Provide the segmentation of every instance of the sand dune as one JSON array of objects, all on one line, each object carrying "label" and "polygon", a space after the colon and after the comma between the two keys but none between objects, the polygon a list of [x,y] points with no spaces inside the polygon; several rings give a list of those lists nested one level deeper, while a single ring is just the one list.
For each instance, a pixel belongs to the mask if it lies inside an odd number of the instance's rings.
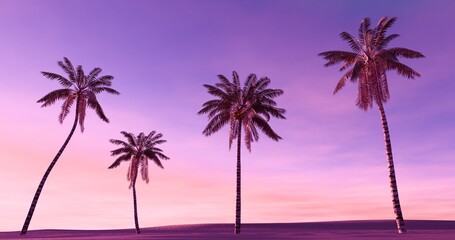
[{"label": "sand dune", "polygon": [[242,233],[239,235],[233,235],[233,224],[205,224],[181,225],[143,228],[140,235],[135,234],[134,229],[110,230],[31,230],[26,236],[19,236],[19,232],[0,232],[0,239],[113,239],[152,239],[175,240],[186,239],[194,240],[198,239],[205,240],[243,239],[241,240],[256,239],[260,240],[297,239],[326,240],[342,240],[346,239],[367,240],[373,239],[378,240],[398,239],[421,240],[451,240],[455,239],[455,221],[407,220],[408,233],[404,234],[398,234],[396,230],[394,221],[385,220],[349,221],[325,222],[297,223],[280,223],[246,224],[242,225]]}]

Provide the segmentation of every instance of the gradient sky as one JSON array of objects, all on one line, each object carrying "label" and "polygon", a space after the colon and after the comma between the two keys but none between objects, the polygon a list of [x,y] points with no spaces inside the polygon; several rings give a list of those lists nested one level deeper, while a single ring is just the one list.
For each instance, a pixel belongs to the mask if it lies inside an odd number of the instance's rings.
[{"label": "gradient sky", "polygon": [[287,109],[286,120],[272,120],[271,125],[284,139],[277,143],[262,135],[249,154],[243,147],[242,222],[296,222],[365,219],[394,219],[383,138],[379,114],[376,108],[364,112],[355,106],[356,85],[350,84],[334,97],[332,92],[341,74],[336,67],[326,68],[318,53],[329,50],[349,50],[348,45],[338,37],[343,30],[356,35],[362,17],[370,17],[375,25],[381,16],[395,16],[399,19],[389,32],[402,35],[389,46],[405,47],[422,52],[427,58],[402,61],[422,73],[422,78],[411,80],[389,73],[390,100],[385,106],[388,117],[400,196],[405,219],[438,219],[455,220],[455,90],[454,71],[455,37],[454,18],[455,2],[450,0],[366,1],[357,0],[281,1],[252,0],[224,1],[210,0],[176,1],[28,0],[12,1],[0,0],[0,165],[0,231],[20,230],[37,186],[45,170],[69,133],[74,115],[74,108],[62,126],[57,121],[61,103],[42,109],[37,100],[60,85],[41,76],[40,71],[63,73],[55,63],[66,56],[76,65],[82,64],[87,72],[95,67],[101,67],[104,74],[114,75],[113,87],[122,95],[101,94],[98,98],[111,122],[107,124],[98,119],[93,110],[87,113],[84,133],[76,132],[47,181],[29,229],[57,228],[88,229],[133,228],[132,194],[126,179],[127,163],[113,170],[106,169],[114,160],[109,151],[115,148],[107,139],[122,137],[119,132],[123,130],[135,133],[157,130],[169,141],[161,147],[172,160],[164,162],[165,169],[150,168],[150,184],[138,183],[139,221],[143,227],[173,224],[235,222],[235,150],[229,151],[227,128],[208,138],[201,134],[208,118],[195,114],[210,97],[201,84],[215,84],[218,73],[229,77],[235,69],[243,81],[250,72],[272,79],[271,87],[283,89],[285,94],[277,99],[279,106]]}]

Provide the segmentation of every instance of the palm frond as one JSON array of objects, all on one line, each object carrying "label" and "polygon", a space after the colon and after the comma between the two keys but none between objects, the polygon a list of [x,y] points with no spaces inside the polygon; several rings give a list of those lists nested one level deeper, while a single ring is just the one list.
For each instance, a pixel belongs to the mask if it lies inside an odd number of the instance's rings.
[{"label": "palm frond", "polygon": [[232,73],[234,86],[237,88],[240,88],[240,82],[238,74],[236,71],[232,71],[234,72]]},{"label": "palm frond", "polygon": [[380,85],[381,91],[381,101],[385,103],[390,97],[389,89],[388,86],[387,75],[385,74],[386,70],[385,68],[384,70],[380,71],[384,73],[381,77]]},{"label": "palm frond", "polygon": [[345,60],[343,65],[339,70],[340,72],[345,70],[353,65],[354,65],[361,61],[360,60],[359,55],[355,56],[357,57],[351,59],[347,59]]},{"label": "palm frond", "polygon": [[145,148],[151,150],[155,152],[160,152],[161,153],[164,151],[161,149],[156,147],[152,147],[148,146]]},{"label": "palm frond", "polygon": [[63,123],[63,121],[69,113],[70,111],[71,106],[73,105],[74,101],[77,97],[74,95],[69,95],[66,99],[62,105],[61,109],[61,113],[59,115],[59,122],[62,123]]},{"label": "palm frond", "polygon": [[156,151],[155,149],[155,155],[160,159],[167,160],[171,159],[170,158],[162,153],[161,153],[161,149],[159,149],[160,151]]},{"label": "palm frond", "polygon": [[382,45],[385,49],[389,43],[396,38],[399,37],[399,34],[392,34],[388,36],[383,39],[382,44]]},{"label": "palm frond", "polygon": [[406,65],[399,62],[394,61],[390,61],[389,63],[388,61],[387,69],[390,70],[396,70],[398,74],[403,76],[407,78],[414,79],[415,77],[419,77],[422,76],[418,72]]},{"label": "palm frond", "polygon": [[225,92],[221,89],[217,87],[210,85],[204,84],[203,86],[207,88],[209,94],[210,94],[217,97],[222,98],[226,98],[227,96],[226,92]]},{"label": "palm frond", "polygon": [[136,140],[136,136],[132,133],[129,133],[125,131],[121,131],[121,134],[126,138],[127,138],[129,144],[135,147],[138,145]]},{"label": "palm frond", "polygon": [[259,139],[259,134],[258,132],[255,124],[251,124],[251,131],[252,137],[252,141],[256,141],[256,143]]},{"label": "palm frond", "polygon": [[139,160],[135,157],[133,157],[132,162],[131,160],[129,171],[128,170],[127,178],[130,182],[129,188],[133,187],[134,183],[135,184],[138,172],[139,164]]},{"label": "palm frond", "polygon": [[352,69],[353,71],[351,76],[350,79],[351,82],[355,83],[362,73],[362,72],[366,66],[363,62],[359,61],[358,62],[357,61]]},{"label": "palm frond", "polygon": [[104,121],[108,123],[109,123],[109,119],[105,116],[104,112],[96,97],[96,96],[93,92],[89,92],[88,95],[87,103],[90,108],[94,109],[98,116]]},{"label": "palm frond", "polygon": [[226,109],[230,109],[229,107],[225,107],[225,106],[220,105],[218,106],[210,111],[210,112],[207,113],[207,117],[208,119],[212,119],[214,117],[218,114],[224,111],[226,111]]},{"label": "palm frond", "polygon": [[252,122],[265,134],[270,138],[276,141],[283,139],[275,132],[273,130],[270,126],[267,121],[258,115],[256,115],[252,118]]},{"label": "palm frond", "polygon": [[245,96],[244,99],[248,96],[251,95],[250,90],[251,89],[254,87],[257,78],[255,74],[250,74],[247,78],[247,79],[244,84],[243,95]]},{"label": "palm frond", "polygon": [[389,52],[395,56],[396,57],[402,57],[411,59],[414,58],[424,58],[424,56],[422,53],[405,48],[401,48],[397,47],[395,48],[391,48],[387,50]]},{"label": "palm frond", "polygon": [[333,94],[335,94],[342,89],[345,85],[347,79],[350,79],[353,73],[353,69],[352,69],[348,71],[344,74],[343,75],[337,84],[333,92]]},{"label": "palm frond", "polygon": [[84,125],[86,113],[87,100],[84,96],[80,96],[79,98],[78,105],[78,111],[79,112],[75,113],[79,115],[79,123],[82,133],[84,130]]},{"label": "palm frond", "polygon": [[348,63],[348,65],[351,65],[356,59],[358,55],[358,54],[352,52],[342,51],[327,51],[325,52],[319,53],[318,55],[323,57],[323,58],[328,61],[323,66],[327,67],[343,62]]},{"label": "palm frond", "polygon": [[359,34],[360,44],[363,45],[368,45],[369,39],[368,40],[369,34],[371,32],[371,28],[370,27],[371,23],[369,18],[364,18],[361,22],[359,29]]},{"label": "palm frond", "polygon": [[222,89],[227,93],[231,92],[236,86],[235,87],[234,83],[229,82],[229,80],[223,75],[217,75],[220,81],[221,82],[216,83],[215,86]]},{"label": "palm frond", "polygon": [[58,100],[62,100],[66,98],[69,98],[74,92],[74,90],[70,89],[57,89],[59,90],[55,90],[47,94],[36,102],[39,103],[44,103],[40,106],[42,107],[45,107],[53,104]]},{"label": "palm frond", "polygon": [[73,84],[71,81],[60,75],[55,73],[41,71],[42,75],[49,79],[54,80],[56,80],[63,86],[68,88],[74,85]]},{"label": "palm frond", "polygon": [[216,132],[220,129],[225,125],[227,124],[230,118],[230,114],[225,112],[221,112],[212,118],[207,125],[203,132],[206,136],[209,136]]},{"label": "palm frond", "polygon": [[205,102],[202,106],[204,107],[199,111],[196,113],[200,115],[202,114],[205,114],[215,109],[217,109],[221,102],[221,100],[217,99],[216,99]]},{"label": "palm frond", "polygon": [[231,84],[231,82],[223,75],[220,74],[218,75],[217,76],[221,83],[227,86]]},{"label": "palm frond", "polygon": [[340,36],[343,40],[347,41],[350,47],[353,51],[357,53],[361,51],[361,43],[355,37],[350,34],[346,32],[342,32],[341,34],[340,32]]},{"label": "palm frond", "polygon": [[149,182],[148,167],[148,162],[146,158],[144,157],[142,157],[140,162],[141,170],[140,170],[141,172],[141,176],[143,180],[147,183]]},{"label": "palm frond", "polygon": [[376,35],[375,37],[374,44],[381,48],[385,47],[384,42],[385,37],[386,39],[386,33],[388,29],[392,26],[395,21],[396,23],[397,18],[396,17],[390,18],[386,17],[382,17],[375,28]]},{"label": "palm frond", "polygon": [[360,108],[366,111],[368,108],[372,107],[372,96],[373,96],[370,90],[368,81],[369,79],[368,74],[366,71],[362,70],[359,76],[358,92],[357,96],[356,105]]},{"label": "palm frond", "polygon": [[144,147],[146,144],[145,136],[144,132],[139,133],[137,136],[137,140],[139,144],[140,142],[139,146],[141,147]]},{"label": "palm frond", "polygon": [[165,143],[166,142],[168,141],[161,139],[163,140],[159,140],[153,141],[150,143],[150,146],[153,146]]},{"label": "palm frond", "polygon": [[86,81],[86,77],[84,73],[83,68],[81,65],[78,65],[76,69],[76,78],[78,87],[82,89],[83,88],[85,88]]},{"label": "palm frond", "polygon": [[111,94],[117,95],[121,94],[119,92],[114,89],[107,87],[95,87],[97,88],[92,88],[92,91],[96,93],[100,93],[104,91],[105,91]]},{"label": "palm frond", "polygon": [[232,145],[234,139],[238,137],[238,133],[239,121],[235,119],[233,115],[231,113],[229,120],[229,135],[228,139],[229,145],[229,149],[231,149]]},{"label": "palm frond", "polygon": [[76,73],[74,68],[71,62],[68,58],[64,57],[64,60],[62,61],[58,61],[58,65],[63,69],[66,74],[68,74],[69,78],[70,81],[74,84],[76,84]]},{"label": "palm frond", "polygon": [[247,122],[249,121],[243,121],[244,135],[244,140],[246,148],[251,152],[251,144],[252,140],[251,125]]},{"label": "palm frond", "polygon": [[111,156],[115,156],[123,153],[127,154],[128,153],[132,154],[136,151],[128,145],[126,146],[124,146],[111,151]]},{"label": "palm frond", "polygon": [[129,145],[125,142],[120,140],[114,139],[110,139],[109,141],[114,144],[117,145],[121,145],[126,147],[127,146]]},{"label": "palm frond", "polygon": [[164,167],[159,159],[158,160],[157,154],[156,152],[150,151],[145,151],[144,154],[148,159],[152,160],[155,164],[161,168],[165,168]]},{"label": "palm frond", "polygon": [[112,84],[111,80],[112,81],[114,77],[109,75],[105,75],[97,79],[95,78],[88,82],[87,87],[90,89],[92,89],[100,87],[110,87]]},{"label": "palm frond", "polygon": [[[159,133],[155,135],[150,138],[150,141],[154,142],[152,141],[156,141],[164,136],[163,135],[163,134]],[[164,141],[166,142],[165,139]]]},{"label": "palm frond", "polygon": [[[131,181],[131,177],[132,173],[131,175],[132,171],[132,162],[134,161],[131,161],[131,163],[129,165],[127,173],[127,180],[130,181]],[[130,187],[128,188],[131,188],[131,184]]]},{"label": "palm frond", "polygon": [[261,105],[264,105],[277,106],[277,105],[276,101],[275,101],[270,98],[260,98]]},{"label": "palm frond", "polygon": [[150,159],[159,167],[163,169],[164,169],[164,167],[161,162],[157,157]]},{"label": "palm frond", "polygon": [[130,154],[126,154],[119,156],[108,168],[108,169],[112,169],[115,168],[120,165],[122,161],[126,161],[130,160],[132,155]]},{"label": "palm frond", "polygon": [[266,89],[260,92],[259,91],[257,98],[259,98],[261,101],[264,98],[270,99],[273,98],[280,96],[284,94],[284,91],[280,89]]},{"label": "palm frond", "polygon": [[[264,119],[265,118],[266,121],[270,121],[271,117],[271,116],[268,111],[262,111],[260,112],[256,110],[257,114],[261,115]],[[286,119],[283,114],[281,119]],[[278,118],[280,118],[279,116]]]},{"label": "palm frond", "polygon": [[148,134],[147,139],[151,139],[156,133],[156,131],[152,131]]},{"label": "palm frond", "polygon": [[95,80],[97,76],[101,73],[102,69],[97,67],[95,68],[91,71],[90,72],[88,76],[87,77],[87,81],[89,82],[94,81],[94,78]]},{"label": "palm frond", "polygon": [[286,119],[284,115],[286,112],[286,110],[282,108],[274,107],[276,106],[266,105],[256,105],[255,107],[254,105],[254,110],[259,114],[264,114],[271,115],[276,118],[281,119]]},{"label": "palm frond", "polygon": [[96,82],[104,82],[102,83],[106,84],[106,86],[110,86],[111,85],[111,81],[115,78],[111,75],[104,75],[102,76],[97,79],[96,78]]},{"label": "palm frond", "polygon": [[267,77],[261,77],[257,82],[255,87],[257,91],[261,91],[266,89],[271,82],[271,80]]}]

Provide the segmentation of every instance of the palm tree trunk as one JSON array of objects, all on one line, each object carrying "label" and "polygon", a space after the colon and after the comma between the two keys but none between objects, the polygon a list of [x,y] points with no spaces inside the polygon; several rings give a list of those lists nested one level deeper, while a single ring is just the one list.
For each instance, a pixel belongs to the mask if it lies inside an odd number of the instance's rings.
[{"label": "palm tree trunk", "polygon": [[384,135],[385,140],[386,152],[388,164],[390,183],[394,211],[396,215],[396,222],[399,233],[405,233],[406,231],[405,225],[399,199],[397,183],[395,173],[392,151],[390,136],[388,125],[384,108],[382,103],[379,103],[378,105],[381,117],[382,124]]},{"label": "palm tree trunk", "polygon": [[241,126],[242,122],[240,119],[239,124],[238,130],[237,149],[237,159],[236,180],[236,210],[235,229],[235,234],[239,234],[240,232],[241,220]]},{"label": "palm tree trunk", "polygon": [[26,234],[36,207],[38,200],[43,189],[45,183],[51,171],[56,163],[69,142],[76,128],[78,119],[78,105],[80,104],[76,104],[76,114],[74,122],[71,130],[70,133],[62,146],[59,151],[56,155],[51,163],[48,167],[37,189],[33,199],[29,210],[25,221],[22,229],[20,235],[24,235]]},{"label": "palm tree trunk", "polygon": [[137,174],[136,174],[132,188],[133,188],[133,194],[134,210],[134,215],[135,223],[136,233],[139,234],[140,234],[140,230],[138,220],[137,205],[136,190],[135,186],[136,182]]}]

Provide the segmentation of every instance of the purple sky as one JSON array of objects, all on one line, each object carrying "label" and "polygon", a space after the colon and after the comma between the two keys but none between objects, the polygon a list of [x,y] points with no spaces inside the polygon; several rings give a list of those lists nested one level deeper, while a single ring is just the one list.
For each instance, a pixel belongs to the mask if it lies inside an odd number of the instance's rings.
[{"label": "purple sky", "polygon": [[46,183],[30,228],[128,228],[133,226],[131,193],[126,180],[127,163],[114,170],[106,169],[114,159],[108,152],[115,148],[107,139],[121,137],[119,132],[123,130],[135,133],[157,130],[169,141],[162,147],[171,160],[164,163],[166,169],[151,168],[151,183],[138,183],[139,220],[142,226],[188,223],[234,222],[235,197],[235,151],[228,151],[228,134],[226,128],[208,138],[201,135],[208,118],[195,114],[210,97],[201,84],[214,84],[218,73],[229,77],[235,69],[243,81],[250,72],[272,79],[271,87],[283,89],[286,93],[277,99],[279,106],[287,109],[286,120],[271,120],[271,126],[285,139],[277,143],[262,135],[259,142],[253,144],[251,154],[243,148],[243,222],[277,222],[361,219],[393,219],[384,144],[379,114],[376,108],[364,112],[355,106],[356,85],[350,84],[334,97],[332,92],[341,74],[336,67],[326,68],[318,53],[329,50],[350,50],[337,34],[344,31],[356,34],[362,18],[369,17],[375,25],[381,16],[399,17],[389,32],[402,35],[389,46],[405,47],[422,52],[427,58],[403,61],[423,75],[412,81],[389,72],[390,101],[384,106],[388,117],[400,195],[405,219],[455,219],[455,97],[455,86],[453,66],[455,36],[454,19],[455,2],[447,0],[371,1],[263,1],[87,1],[10,1],[0,0],[0,105],[1,113],[0,167],[0,231],[20,229],[37,186],[45,170],[70,131],[74,108],[62,126],[56,121],[62,103],[43,109],[35,102],[47,93],[61,86],[41,76],[40,71],[61,72],[56,62],[66,56],[76,65],[82,64],[87,72],[96,67],[115,77],[112,87],[121,92],[120,96],[101,94],[99,100],[111,122],[107,124],[98,119],[93,111],[88,112],[83,135],[77,131]]}]

